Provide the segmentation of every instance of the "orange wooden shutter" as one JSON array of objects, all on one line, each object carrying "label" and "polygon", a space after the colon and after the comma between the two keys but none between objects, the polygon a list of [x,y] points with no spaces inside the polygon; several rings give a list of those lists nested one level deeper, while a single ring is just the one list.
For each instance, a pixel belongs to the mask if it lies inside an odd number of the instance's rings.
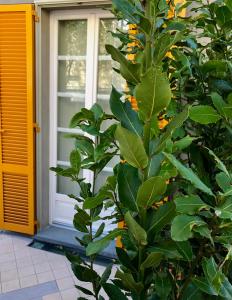
[{"label": "orange wooden shutter", "polygon": [[33,5],[0,5],[0,229],[30,234],[34,234],[35,206],[34,187],[34,132],[33,128],[34,114],[33,102],[34,86],[34,72],[33,68],[34,62],[34,30]]}]

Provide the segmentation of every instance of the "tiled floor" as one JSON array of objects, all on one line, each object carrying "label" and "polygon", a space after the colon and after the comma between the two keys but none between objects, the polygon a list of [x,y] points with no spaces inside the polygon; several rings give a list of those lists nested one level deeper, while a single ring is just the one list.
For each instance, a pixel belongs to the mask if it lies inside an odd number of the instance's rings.
[{"label": "tiled floor", "polygon": [[[8,233],[0,232],[0,300],[76,300],[78,296],[84,296],[73,287],[77,282],[70,268],[70,264],[64,256],[28,247],[28,244],[32,241],[29,238],[18,235]],[[99,271],[103,271],[103,266],[95,266]],[[80,282],[77,283],[81,286]]]}]

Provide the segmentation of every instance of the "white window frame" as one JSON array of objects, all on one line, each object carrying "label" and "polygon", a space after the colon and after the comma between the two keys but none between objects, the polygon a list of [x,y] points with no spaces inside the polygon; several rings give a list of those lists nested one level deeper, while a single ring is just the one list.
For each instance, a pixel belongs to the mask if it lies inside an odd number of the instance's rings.
[{"label": "white window frame", "polygon": [[[58,166],[56,164],[69,165],[65,162],[57,162],[57,143],[58,129],[57,131],[58,94],[57,90],[58,80],[58,24],[59,20],[78,20],[87,19],[87,41],[86,64],[86,78],[85,101],[85,107],[89,109],[97,100],[97,79],[98,63],[99,25],[99,20],[102,18],[113,18],[112,14],[106,11],[99,9],[77,10],[59,10],[51,12],[50,19],[50,115],[50,145],[49,149],[50,155],[49,156],[50,167]],[[52,224],[56,223],[57,224],[73,226],[70,219],[67,223],[67,219],[57,218],[56,213],[57,205],[64,206],[60,208],[64,210],[66,206],[70,207],[75,205],[75,200],[70,199],[67,195],[59,194],[57,192],[57,179],[54,172],[50,172],[49,181],[50,179],[49,188],[49,193],[50,197],[49,202],[49,223]],[[93,182],[93,172],[84,169],[83,176],[89,182]],[[59,132],[66,132],[81,133],[81,130],[75,129],[59,128]],[[67,93],[63,94],[59,93],[59,96],[69,96],[76,93]],[[112,169],[107,167],[102,170],[108,172],[112,171]],[[61,56],[61,59],[70,58]],[[106,59],[106,56],[101,58]]]}]

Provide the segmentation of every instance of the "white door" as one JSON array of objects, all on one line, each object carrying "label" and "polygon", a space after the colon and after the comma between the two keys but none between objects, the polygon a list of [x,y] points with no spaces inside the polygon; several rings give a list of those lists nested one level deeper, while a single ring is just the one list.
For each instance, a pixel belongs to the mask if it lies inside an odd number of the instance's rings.
[{"label": "white door", "polygon": [[[124,89],[124,83],[116,73],[112,71],[112,62],[110,56],[106,54],[105,45],[115,43],[109,31],[115,31],[118,23],[110,14],[104,11],[95,9],[93,10],[87,10],[57,11],[52,13],[50,27],[50,101],[50,166],[69,167],[69,155],[74,146],[74,140],[65,138],[65,134],[70,133],[83,133],[78,130],[68,128],[68,125],[73,115],[83,107],[90,108],[96,101],[100,104],[106,112],[109,112],[109,98],[112,84],[120,90]],[[68,179],[58,176],[51,172],[50,181],[50,224],[54,223],[72,226],[75,202],[66,195],[79,193],[77,186]],[[105,181],[112,171],[112,163],[108,163],[110,164],[103,170],[99,179],[96,184],[96,188]],[[92,171],[85,170],[83,175],[90,183],[92,179]]]}]

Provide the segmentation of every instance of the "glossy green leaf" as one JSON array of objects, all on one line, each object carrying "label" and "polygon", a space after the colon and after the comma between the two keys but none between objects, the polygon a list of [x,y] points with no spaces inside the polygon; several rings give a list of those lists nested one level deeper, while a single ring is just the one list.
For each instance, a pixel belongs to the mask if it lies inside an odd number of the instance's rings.
[{"label": "glossy green leaf", "polygon": [[73,264],[72,265],[72,269],[74,273],[78,280],[82,281],[83,282],[92,282],[98,278],[99,277],[97,273],[93,270],[87,267],[79,265]]},{"label": "glossy green leaf", "polygon": [[214,289],[210,283],[208,282],[206,278],[202,277],[194,277],[192,280],[192,281],[199,289],[205,293],[210,295],[217,296],[218,294]]},{"label": "glossy green leaf", "polygon": [[164,161],[166,162],[163,162],[160,170],[159,175],[160,176],[165,180],[168,180],[173,177],[176,177],[178,173],[177,170],[169,161]]},{"label": "glossy green leaf", "polygon": [[230,197],[226,199],[224,203],[220,206],[216,208],[215,212],[217,216],[221,219],[228,219],[232,220],[232,197]]},{"label": "glossy green leaf", "polygon": [[217,79],[216,80],[212,80],[212,86],[213,84],[215,88],[220,92],[224,93],[228,93],[232,92],[232,86],[231,82],[227,80]]},{"label": "glossy green leaf", "polygon": [[74,115],[70,122],[69,126],[70,128],[74,128],[80,125],[81,122],[86,121],[86,120],[90,122],[94,122],[94,115],[92,111],[84,108],[82,108],[81,111]]},{"label": "glossy green leaf", "polygon": [[108,264],[103,273],[101,276],[100,284],[103,285],[101,284],[106,283],[110,276],[112,271],[113,263],[109,264]]},{"label": "glossy green leaf", "polygon": [[179,252],[185,260],[190,261],[193,259],[193,254],[191,245],[189,241],[183,241],[179,242],[176,242],[176,246]]},{"label": "glossy green leaf", "polygon": [[221,60],[213,60],[213,59],[208,61],[201,66],[201,70],[203,73],[218,72],[227,72],[228,70],[228,62]]},{"label": "glossy green leaf", "polygon": [[209,257],[211,258],[204,258],[202,264],[203,269],[205,276],[208,281],[213,287],[217,294],[225,296],[229,296],[228,298],[229,300],[232,295],[232,287],[228,280],[218,267],[213,257]]},{"label": "glossy green leaf", "polygon": [[230,10],[232,13],[232,0],[226,0],[224,1],[226,5]]},{"label": "glossy green leaf", "polygon": [[149,252],[157,253],[161,253],[165,258],[170,259],[175,259],[180,260],[178,259],[183,259],[183,257],[180,252],[179,252],[175,242],[174,243],[171,239],[170,241],[166,241],[161,243],[154,247],[151,247],[149,250]]},{"label": "glossy green leaf", "polygon": [[196,214],[198,212],[203,209],[207,209],[209,208],[207,204],[204,203],[198,195],[189,195],[185,196],[180,196],[176,198],[175,199],[176,209],[178,213],[180,213],[192,215]]},{"label": "glossy green leaf", "polygon": [[85,211],[80,209],[74,216],[73,223],[74,227],[79,231],[81,232],[88,233],[88,230],[87,225],[88,225],[90,221],[90,217]]},{"label": "glossy green leaf", "polygon": [[111,56],[113,60],[117,61],[120,65],[120,72],[123,77],[129,82],[135,84],[139,83],[140,79],[140,73],[141,65],[139,64],[134,64],[129,61],[118,49],[111,45],[107,45],[105,46],[107,51]]},{"label": "glossy green leaf", "polygon": [[142,76],[141,82],[137,86],[135,90],[135,96],[138,102],[139,112],[144,120],[152,120],[153,115],[157,114],[168,106],[172,96],[170,86],[166,74],[162,73],[161,69],[157,67],[151,67],[143,77]]},{"label": "glossy green leaf", "polygon": [[167,186],[165,179],[159,176],[155,176],[157,177],[152,177],[145,181],[139,188],[137,196],[137,202],[138,206],[143,207],[147,207],[152,206],[154,202],[159,201],[161,196],[165,193]]},{"label": "glossy green leaf", "polygon": [[175,215],[175,205],[173,202],[169,202],[160,206],[155,213],[151,221],[150,227],[148,231],[148,234],[151,235],[158,232],[171,222]]},{"label": "glossy green leaf", "polygon": [[99,240],[89,243],[89,244],[86,249],[86,255],[89,256],[93,255],[94,254],[99,253],[107,247],[111,241],[122,234],[123,234],[124,230],[123,229],[119,229],[117,228],[112,231],[103,238]]},{"label": "glossy green leaf", "polygon": [[155,252],[153,253],[149,253],[147,257],[141,265],[140,267],[143,269],[149,268],[153,267],[154,268],[158,267],[162,259],[162,254],[160,253]]},{"label": "glossy green leaf", "polygon": [[104,283],[102,286],[106,293],[109,297],[109,299],[114,300],[128,300],[128,299],[117,286],[110,283]]},{"label": "glossy green leaf", "polygon": [[133,166],[133,167],[142,169],[146,168],[146,167],[148,163],[148,158],[145,151],[143,143],[141,138],[135,134],[131,132],[119,125],[116,130],[116,135],[115,133],[116,138],[119,143],[120,150],[121,154],[128,163]]},{"label": "glossy green leaf", "polygon": [[216,180],[219,187],[225,192],[229,190],[230,190],[232,183],[232,182],[231,178],[227,176],[224,172],[219,172],[221,173],[216,174]]},{"label": "glossy green leaf", "polygon": [[94,238],[97,238],[101,236],[104,231],[105,225],[105,223],[101,223],[96,232],[94,236]]},{"label": "glossy green leaf", "polygon": [[153,177],[158,175],[163,161],[164,159],[164,157],[162,153],[158,153],[160,154],[155,155],[150,159],[148,169],[148,178]]},{"label": "glossy green leaf", "polygon": [[87,137],[82,135],[78,135],[72,134],[72,138],[73,136],[76,140],[75,145],[76,149],[78,149],[82,155],[89,156],[94,155],[94,151],[93,140]]},{"label": "glossy green leaf", "polygon": [[100,193],[94,197],[90,197],[86,198],[83,204],[83,209],[91,209],[95,208],[103,203],[103,201],[107,198],[105,194],[104,193]]},{"label": "glossy green leaf", "polygon": [[83,293],[90,296],[94,296],[94,294],[92,293],[93,292],[81,286],[77,285],[75,285],[76,288]]},{"label": "glossy green leaf", "polygon": [[179,215],[175,217],[172,223],[171,230],[171,236],[173,240],[178,241],[185,241],[194,236],[192,231],[194,227],[198,226],[202,226],[206,224],[202,219],[196,216],[180,215]]},{"label": "glossy green leaf", "polygon": [[79,172],[81,164],[81,158],[80,154],[78,150],[73,150],[70,155],[70,161],[71,167],[75,170],[77,171],[75,172]]},{"label": "glossy green leaf", "polygon": [[173,151],[178,150],[182,150],[188,147],[192,144],[192,142],[198,139],[199,138],[192,137],[188,135],[183,138],[175,142],[174,143],[173,147]]},{"label": "glossy green leaf", "polygon": [[205,185],[193,171],[185,166],[175,158],[172,154],[164,153],[164,154],[169,161],[174,165],[182,177],[191,182],[194,186],[202,191],[207,194],[214,196],[214,195],[210,189]]},{"label": "glossy green leaf", "polygon": [[166,132],[163,134],[161,136],[160,140],[156,149],[155,148],[155,153],[159,153],[161,151],[165,148],[166,142],[171,137],[173,133],[176,129],[180,128],[187,119],[189,115],[189,106],[186,106],[183,111],[175,116],[167,126],[166,128]]},{"label": "glossy green leaf", "polygon": [[138,210],[136,202],[136,200],[138,189],[141,183],[140,179],[139,178],[138,169],[135,168],[127,164],[120,164],[118,168],[118,178],[117,176],[118,184],[118,192],[120,201],[123,205],[124,206],[132,211],[136,211]]},{"label": "glossy green leaf", "polygon": [[118,270],[117,271],[114,277],[121,279],[123,286],[128,289],[134,292],[139,294],[141,292],[143,288],[143,284],[140,282],[136,282],[131,273],[125,273]]},{"label": "glossy green leaf", "polygon": [[213,151],[207,148],[206,148],[211,156],[213,157],[216,163],[216,165],[218,168],[219,169],[222,171],[230,178],[230,175],[225,165],[216,155]]},{"label": "glossy green leaf", "polygon": [[123,94],[119,93],[113,86],[110,98],[110,106],[111,110],[114,115],[121,123],[123,127],[135,133],[139,136],[142,134],[143,128],[141,122],[138,117],[138,115],[131,107],[131,105],[129,101],[122,102],[121,99],[122,95]]},{"label": "glossy green leaf", "polygon": [[135,267],[133,265],[133,263],[132,263],[130,258],[126,251],[122,248],[116,247],[116,252],[119,260],[122,265],[127,268],[131,270],[135,271]]},{"label": "glossy green leaf", "polygon": [[224,107],[226,104],[223,99],[218,93],[214,92],[210,94],[212,101],[215,107],[220,115],[223,116],[225,115],[224,111]]},{"label": "glossy green leaf", "polygon": [[134,238],[137,242],[138,244],[143,246],[147,245],[147,234],[145,230],[141,227],[131,215],[130,212],[127,212],[125,215],[125,221],[128,228],[128,229]]},{"label": "glossy green leaf", "polygon": [[139,7],[132,2],[133,1],[129,1],[125,2],[124,0],[112,0],[113,8],[115,10],[116,10],[122,14],[124,19],[130,23],[133,24],[138,24],[140,20],[140,18],[138,14],[140,13]]},{"label": "glossy green leaf", "polygon": [[174,45],[183,38],[183,34],[180,32],[176,31],[174,34],[170,34],[170,32],[166,32],[160,35],[157,41],[157,46],[155,47],[154,56],[154,60],[156,65],[159,65],[162,60],[165,56],[166,54],[172,47]]},{"label": "glossy green leaf", "polygon": [[220,26],[223,27],[223,25],[227,22],[231,20],[232,16],[232,14],[230,10],[227,6],[220,6],[222,7],[218,7],[216,11],[217,21]]},{"label": "glossy green leaf", "polygon": [[161,298],[158,298],[164,300],[168,299],[168,295],[171,293],[172,287],[172,282],[170,278],[166,273],[158,272],[158,273],[155,278],[155,288],[157,295]]},{"label": "glossy green leaf", "polygon": [[214,123],[218,122],[221,118],[221,117],[216,111],[213,107],[206,105],[197,105],[199,106],[195,106],[190,109],[190,113],[189,115],[192,120],[198,123],[203,124],[207,124]]},{"label": "glossy green leaf", "polygon": [[214,245],[214,243],[213,239],[211,235],[211,232],[207,225],[203,225],[203,226],[196,227],[192,230],[195,230],[193,231],[199,233],[202,237],[206,237],[207,238],[211,241],[212,245]]}]

